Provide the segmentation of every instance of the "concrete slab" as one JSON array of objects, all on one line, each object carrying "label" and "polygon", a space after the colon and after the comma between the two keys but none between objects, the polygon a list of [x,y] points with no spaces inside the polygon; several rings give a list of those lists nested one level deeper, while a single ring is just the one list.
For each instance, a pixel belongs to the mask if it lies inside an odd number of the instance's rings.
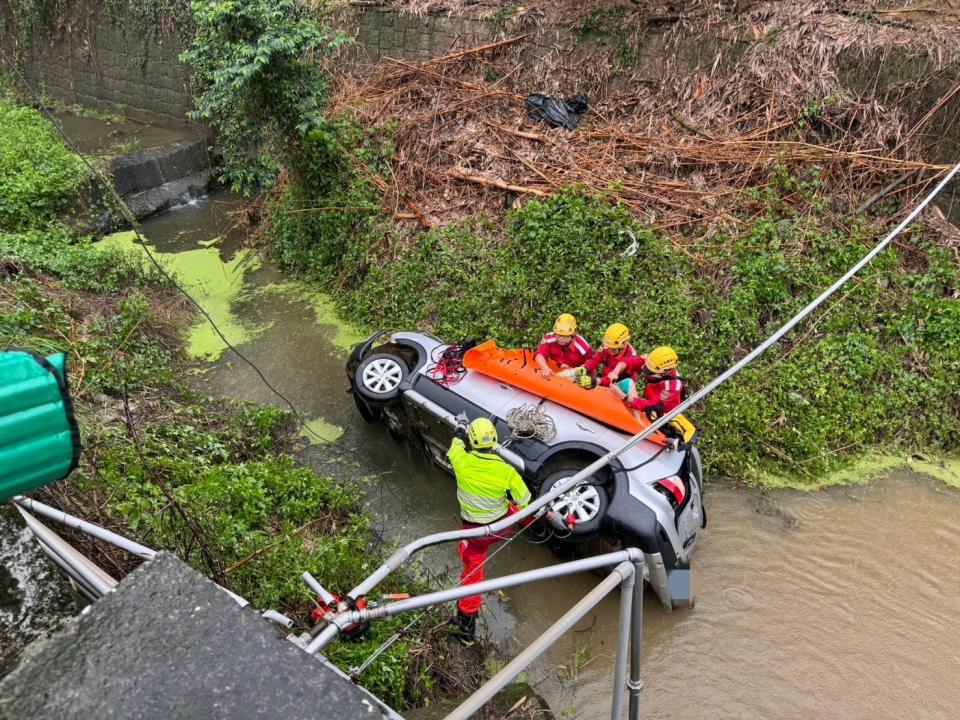
[{"label": "concrete slab", "polygon": [[292,720],[322,717],[375,719],[399,717],[376,702],[369,694],[284,639],[252,609],[239,607],[224,591],[170,554],[163,553],[155,560],[140,567],[123,580],[117,590],[94,604],[87,613],[69,622],[56,636],[30,645],[18,667],[0,682],[0,719],[69,720],[87,718],[137,720],[282,718]]}]

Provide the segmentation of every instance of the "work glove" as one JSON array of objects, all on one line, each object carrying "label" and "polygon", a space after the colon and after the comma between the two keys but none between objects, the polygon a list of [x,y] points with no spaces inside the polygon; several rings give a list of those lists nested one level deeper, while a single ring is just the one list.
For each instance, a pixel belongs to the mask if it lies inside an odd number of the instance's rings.
[{"label": "work glove", "polygon": [[581,388],[590,389],[594,388],[596,384],[596,380],[588,375],[585,374],[573,379]]},{"label": "work glove", "polygon": [[645,413],[649,420],[653,420],[664,412],[664,407],[662,403],[658,403],[654,405],[644,407],[644,403],[640,398],[636,398],[630,403],[632,407]]},{"label": "work glove", "polygon": [[467,439],[467,430],[469,425],[469,421],[465,413],[462,412],[456,416],[457,423],[454,430],[454,437],[464,442],[465,443]]}]

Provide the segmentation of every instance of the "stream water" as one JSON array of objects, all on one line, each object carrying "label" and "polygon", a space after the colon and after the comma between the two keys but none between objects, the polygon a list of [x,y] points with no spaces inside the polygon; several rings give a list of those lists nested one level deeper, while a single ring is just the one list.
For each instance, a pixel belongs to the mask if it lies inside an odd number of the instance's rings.
[{"label": "stream water", "polygon": [[[899,471],[876,483],[806,494],[784,491],[764,493],[708,486],[709,526],[696,549],[697,606],[667,615],[648,592],[644,610],[642,718],[955,718],[960,704],[960,505],[960,492],[911,472]],[[333,322],[322,299],[297,286],[269,263],[250,264],[229,307],[235,321],[249,330],[240,348],[328,442],[314,444],[302,456],[322,473],[368,478],[367,508],[386,537],[399,541],[458,525],[453,480],[380,428],[363,423],[346,392],[344,362],[352,333]],[[609,714],[617,609],[612,596],[531,668],[526,680],[565,718],[599,719]],[[505,659],[534,639],[599,580],[587,575],[514,589],[504,599],[486,598],[482,627]],[[223,232],[234,201],[222,195],[144,223],[144,235],[163,253],[190,251]],[[247,365],[227,351],[193,381],[202,391],[265,403],[282,404]],[[521,539],[509,544],[490,563],[491,576],[557,562],[549,550]],[[453,547],[433,548],[423,559],[434,573],[455,578],[460,568]]]}]

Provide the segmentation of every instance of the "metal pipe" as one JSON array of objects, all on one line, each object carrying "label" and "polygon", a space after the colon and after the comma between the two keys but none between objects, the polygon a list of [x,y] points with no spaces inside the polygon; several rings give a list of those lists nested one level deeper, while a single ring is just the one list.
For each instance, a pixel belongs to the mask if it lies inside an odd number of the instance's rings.
[{"label": "metal pipe", "polygon": [[[404,392],[404,398],[413,402],[453,427],[457,426],[457,420],[456,416],[416,391],[411,389]],[[503,446],[498,444],[490,450],[514,467],[522,474],[525,469],[525,463],[522,457]]]},{"label": "metal pipe", "polygon": [[587,614],[595,606],[633,571],[632,563],[624,562],[619,565],[591,591],[492,678],[450,713],[446,716],[445,720],[469,720],[486,703],[505,687],[524,669],[551,646]]},{"label": "metal pipe", "polygon": [[335,602],[335,598],[308,572],[303,572],[302,578],[320,599],[329,606],[332,606]]},{"label": "metal pipe", "polygon": [[634,548],[504,576],[477,583],[468,584],[382,605],[377,607],[340,613],[304,649],[311,655],[324,647],[339,634],[341,628],[365,621],[374,620],[457,600],[465,597],[533,582],[616,565],[623,562],[642,563],[642,552]]},{"label": "metal pipe", "polygon": [[222,586],[218,585],[217,586],[237,603],[239,607],[245,607],[249,605],[249,601],[226,588]]},{"label": "metal pipe", "polygon": [[43,551],[48,557],[52,561],[58,566],[86,597],[91,600],[95,600],[99,599],[99,595],[91,588],[80,580],[75,574],[72,568],[63,560],[48,546],[38,538],[36,538],[38,544]]},{"label": "metal pipe", "polygon": [[627,656],[631,633],[632,609],[634,594],[634,587],[638,584],[642,584],[642,575],[637,583],[636,565],[630,564],[630,575],[624,577],[621,587],[621,595],[618,628],[618,642],[615,661],[613,694],[611,708],[611,720],[621,720],[623,713],[623,700],[626,686],[627,664]]},{"label": "metal pipe", "polygon": [[101,570],[50,529],[22,508],[18,507],[20,513],[30,530],[38,540],[46,553],[60,559],[63,563],[58,563],[66,572],[80,584],[85,586],[92,591],[94,599],[104,596],[116,586],[117,582]]},{"label": "metal pipe", "polygon": [[845,274],[801,310],[765,341],[742,359],[671,411],[661,416],[642,431],[628,440],[620,447],[608,453],[517,513],[482,528],[438,533],[420,538],[404,546],[350,593],[350,597],[359,597],[368,593],[380,582],[416,552],[433,545],[475,537],[483,537],[500,531],[532,515],[612,461],[635,446],[711,393],[761,355],[834,293],[878,254],[936,197],[960,169],[958,162],[926,198],[878,244]]},{"label": "metal pipe", "polygon": [[639,696],[643,686],[640,673],[641,665],[643,608],[643,558],[634,564],[636,582],[633,588],[633,601],[631,611],[630,634],[630,679],[627,685],[629,693],[629,699],[628,714],[629,720],[639,720]]},{"label": "metal pipe", "polygon": [[272,609],[269,609],[261,613],[261,617],[276,623],[288,629],[293,628],[294,622],[290,618]]},{"label": "metal pipe", "polygon": [[19,506],[39,515],[43,515],[69,527],[73,528],[123,549],[146,560],[154,559],[156,551],[103,528],[40,502],[24,496],[14,496],[13,501]]}]

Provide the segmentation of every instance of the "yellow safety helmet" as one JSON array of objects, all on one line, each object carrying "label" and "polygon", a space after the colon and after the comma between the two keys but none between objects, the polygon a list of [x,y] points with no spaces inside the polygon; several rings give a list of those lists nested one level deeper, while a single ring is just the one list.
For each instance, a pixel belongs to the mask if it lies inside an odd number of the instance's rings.
[{"label": "yellow safety helmet", "polygon": [[602,341],[603,347],[609,350],[619,350],[625,347],[630,339],[630,333],[628,327],[621,323],[614,323],[609,326],[605,332]]},{"label": "yellow safety helmet", "polygon": [[563,313],[558,316],[554,326],[554,333],[559,336],[572,336],[575,334],[577,327],[577,323],[575,317],[569,313]]},{"label": "yellow safety helmet", "polygon": [[488,449],[497,444],[498,437],[496,429],[493,423],[487,418],[477,418],[470,423],[468,430],[468,436],[472,449]]},{"label": "yellow safety helmet", "polygon": [[678,355],[671,347],[665,346],[660,346],[651,351],[646,357],[645,362],[645,369],[656,376],[677,368],[678,364]]}]

